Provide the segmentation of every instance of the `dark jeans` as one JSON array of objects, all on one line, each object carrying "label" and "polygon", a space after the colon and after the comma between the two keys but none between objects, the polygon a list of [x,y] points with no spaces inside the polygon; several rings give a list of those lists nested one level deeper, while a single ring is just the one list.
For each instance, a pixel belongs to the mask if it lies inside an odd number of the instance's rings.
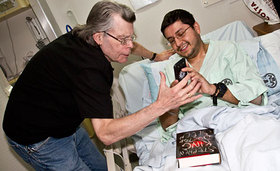
[{"label": "dark jeans", "polygon": [[79,128],[74,134],[68,137],[62,138],[54,138],[50,137],[43,141],[27,146],[21,145],[15,142],[8,138],[8,141],[13,149],[28,163],[38,171],[107,171],[107,165],[104,156],[100,153],[96,147],[92,142],[89,137],[87,133],[83,128]]}]

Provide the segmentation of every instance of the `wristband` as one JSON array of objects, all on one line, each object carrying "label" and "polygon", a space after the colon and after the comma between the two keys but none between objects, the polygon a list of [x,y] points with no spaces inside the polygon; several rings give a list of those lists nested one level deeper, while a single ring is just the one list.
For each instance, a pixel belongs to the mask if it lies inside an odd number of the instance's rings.
[{"label": "wristband", "polygon": [[152,59],[151,57],[150,60],[153,61],[156,57],[157,53],[153,53]]},{"label": "wristband", "polygon": [[220,82],[218,84],[219,92],[217,96],[217,97],[222,98],[226,92],[228,88],[227,87],[224,83]]},{"label": "wristband", "polygon": [[[224,83],[220,82],[217,84],[216,83],[214,84],[216,87],[216,89],[214,94],[210,96],[213,97],[213,105],[216,106],[217,106],[217,98],[222,98],[226,92],[228,88],[227,87]],[[218,95],[217,93],[218,91]]]},{"label": "wristband", "polygon": [[215,93],[212,95],[211,96],[213,99],[213,106],[217,106],[217,95],[216,95],[218,91],[218,84],[214,83],[214,84],[216,88]]}]

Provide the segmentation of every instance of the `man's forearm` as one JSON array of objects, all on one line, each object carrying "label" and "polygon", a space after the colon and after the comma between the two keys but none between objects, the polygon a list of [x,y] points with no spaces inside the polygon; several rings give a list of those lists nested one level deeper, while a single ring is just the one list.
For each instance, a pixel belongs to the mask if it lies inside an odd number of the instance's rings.
[{"label": "man's forearm", "polygon": [[161,104],[154,103],[149,106],[135,113],[122,118],[114,119],[92,119],[92,123],[95,131],[98,137],[105,145],[109,145],[122,139],[126,137],[128,137],[134,134],[140,130],[144,128],[162,114],[166,112],[166,109],[163,108]]}]

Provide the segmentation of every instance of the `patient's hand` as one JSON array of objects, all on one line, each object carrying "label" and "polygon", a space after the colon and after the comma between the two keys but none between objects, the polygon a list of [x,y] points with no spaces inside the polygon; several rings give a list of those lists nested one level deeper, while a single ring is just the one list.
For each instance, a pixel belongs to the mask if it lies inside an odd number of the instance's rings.
[{"label": "patient's hand", "polygon": [[201,84],[200,91],[199,89],[198,93],[208,94],[211,95],[215,93],[216,87],[212,84],[211,84],[198,72],[193,68],[189,67],[185,67],[187,68],[183,68],[182,71],[187,71],[189,76],[191,77],[191,81],[194,80],[199,80],[197,81],[201,83]]},{"label": "patient's hand", "polygon": [[[190,74],[187,75],[190,76],[192,81],[194,80],[198,80],[199,83],[201,83],[201,86],[198,92],[199,93],[201,93],[211,95],[215,94],[216,90],[216,86],[214,84],[210,84],[201,74],[194,69],[189,67],[185,67],[187,68],[183,68],[182,71],[186,71]],[[231,93],[229,89],[228,88],[224,95],[221,99],[223,100],[237,105],[239,102],[239,100]],[[260,104],[260,98],[258,98],[254,100],[251,102],[255,104]]]},{"label": "patient's hand", "polygon": [[157,54],[155,59],[153,60],[156,61],[161,61],[169,59],[169,57],[175,53],[176,52],[172,49],[167,49],[169,50],[165,50],[158,54]]},{"label": "patient's hand", "polygon": [[196,80],[195,79],[188,84],[188,80],[190,79],[190,76],[188,75],[183,79],[179,82],[176,80],[172,82],[171,87],[168,87],[165,82],[166,81],[165,76],[162,72],[160,72],[161,78],[161,82],[160,82],[158,98],[156,102],[157,103],[161,106],[166,109],[167,112],[159,118],[162,125],[164,129],[176,122],[177,122],[178,118],[178,114],[179,108],[182,105],[192,102],[197,99],[201,97],[203,95],[195,95],[200,88],[201,84]]}]

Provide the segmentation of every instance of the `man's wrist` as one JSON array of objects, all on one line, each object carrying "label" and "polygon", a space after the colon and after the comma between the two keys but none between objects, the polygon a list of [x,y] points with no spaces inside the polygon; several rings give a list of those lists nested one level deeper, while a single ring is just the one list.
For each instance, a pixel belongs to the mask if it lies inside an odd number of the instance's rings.
[{"label": "man's wrist", "polygon": [[152,58],[149,59],[152,61],[154,61],[155,57],[156,59],[157,53],[153,53]]},{"label": "man's wrist", "polygon": [[223,97],[226,92],[228,88],[227,87],[224,83],[220,82],[218,83],[213,84],[217,87],[216,88],[215,93],[210,96],[213,97],[213,105],[216,106],[217,106],[217,98],[223,98]]},{"label": "man's wrist", "polygon": [[215,96],[217,94],[218,88],[217,90],[217,85],[216,84],[212,84],[211,87],[209,95],[211,96]]}]

